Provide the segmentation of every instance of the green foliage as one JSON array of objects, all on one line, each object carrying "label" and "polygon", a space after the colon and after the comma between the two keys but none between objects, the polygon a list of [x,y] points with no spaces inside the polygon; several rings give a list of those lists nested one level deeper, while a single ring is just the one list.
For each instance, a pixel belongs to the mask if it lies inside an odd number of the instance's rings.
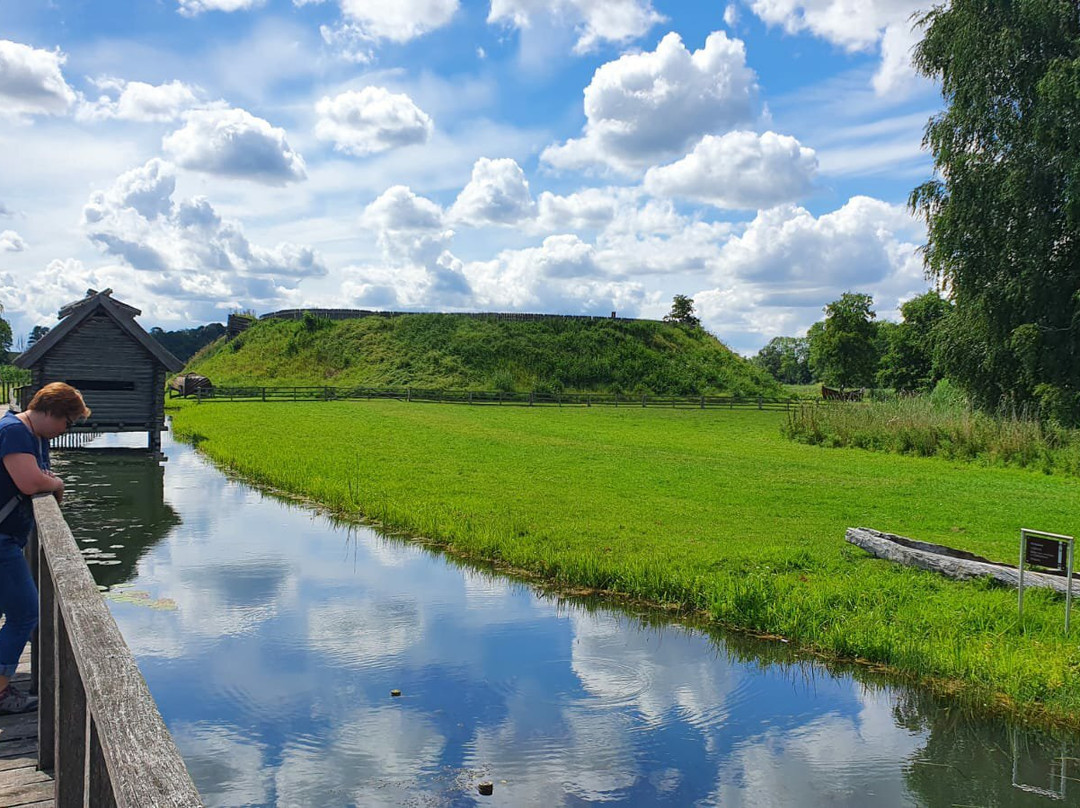
[{"label": "green foliage", "polygon": [[643,392],[658,395],[690,395],[719,392],[782,397],[783,389],[768,375],[736,355],[702,329],[649,321],[547,319],[535,321],[505,321],[445,314],[418,314],[313,323],[314,329],[305,321],[263,320],[252,326],[241,337],[213,348],[189,364],[188,370],[206,375],[217,384],[259,384],[409,386],[443,389]]},{"label": "green foliage", "polygon": [[928,222],[926,257],[928,271],[948,287],[957,309],[945,326],[938,354],[945,374],[962,385],[978,406],[996,408],[1003,399],[1036,406],[1049,417],[1071,424],[1080,423],[1080,221],[1080,21],[1075,0],[956,0],[933,8],[922,20],[926,35],[914,54],[920,72],[940,82],[947,107],[927,127],[925,141],[933,153],[939,177],[914,189],[909,202]]},{"label": "green foliage", "polygon": [[670,312],[664,318],[664,322],[675,322],[694,327],[700,326],[700,320],[694,315],[694,303],[693,299],[684,295],[678,294],[673,297],[673,303]]},{"label": "green foliage", "polygon": [[868,386],[872,385],[878,362],[878,351],[875,343],[876,331],[875,314],[872,309],[873,301],[871,295],[847,292],[824,308],[825,320],[812,326],[808,333],[809,347],[809,364],[815,377],[828,385],[844,388]]},{"label": "green foliage", "polygon": [[700,410],[435,407],[386,401],[182,406],[173,417],[178,435],[204,435],[199,449],[248,479],[314,499],[342,514],[366,517],[446,546],[455,554],[495,561],[569,587],[592,587],[704,613],[727,625],[783,636],[814,650],[896,667],[912,675],[963,681],[970,695],[1006,694],[1028,720],[1040,716],[1080,726],[1080,667],[1075,637],[1062,637],[1063,602],[1054,596],[1033,597],[1024,632],[1017,627],[1015,590],[959,581],[873,559],[842,541],[846,526],[866,525],[1012,562],[1019,528],[1027,524],[1074,535],[1080,479],[971,465],[959,472],[953,462],[805,446],[780,437],[781,414]]},{"label": "green foliage", "polygon": [[884,344],[877,377],[878,386],[894,389],[902,393],[928,391],[942,376],[935,364],[936,348],[944,321],[951,313],[953,306],[936,292],[930,291],[901,305],[903,320],[900,324],[880,323],[879,336]]},{"label": "green foliage", "polygon": [[27,342],[27,347],[31,347],[51,330],[50,327],[41,325],[35,325],[29,334]]},{"label": "green foliage", "polygon": [[187,361],[201,349],[223,336],[226,330],[224,325],[219,323],[213,323],[193,328],[171,331],[165,331],[159,327],[152,327],[149,333],[167,350],[182,361]]},{"label": "green foliage", "polygon": [[13,342],[13,336],[10,324],[7,320],[0,318],[0,356],[6,361]]},{"label": "green foliage", "polygon": [[31,383],[32,377],[31,371],[27,369],[18,368],[13,365],[0,365],[0,382],[17,385],[26,385]]},{"label": "green foliage", "polygon": [[947,381],[941,381],[930,396],[909,396],[861,405],[804,405],[792,412],[784,431],[792,439],[809,444],[833,447],[847,447],[928,457],[933,456],[994,466],[1013,466],[1080,477],[1080,430],[1063,428],[1012,408],[993,414],[971,408],[963,394]]},{"label": "green foliage", "polygon": [[331,319],[318,315],[310,311],[304,311],[301,322],[303,330],[307,332],[316,332],[333,326],[333,322]]},{"label": "green foliage", "polygon": [[751,361],[782,383],[788,385],[800,385],[809,384],[812,380],[809,364],[809,338],[781,337],[774,338],[755,355]]}]

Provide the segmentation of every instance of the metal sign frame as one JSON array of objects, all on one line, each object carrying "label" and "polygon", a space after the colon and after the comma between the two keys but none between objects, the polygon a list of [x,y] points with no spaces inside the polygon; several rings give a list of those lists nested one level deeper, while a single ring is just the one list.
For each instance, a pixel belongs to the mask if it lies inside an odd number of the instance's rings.
[{"label": "metal sign frame", "polygon": [[[1019,782],[1019,730],[1014,728],[1011,734],[1012,760],[1012,786],[1022,791],[1047,797],[1057,800],[1064,800],[1067,796],[1066,782],[1071,778],[1067,777],[1067,760],[1065,746],[1063,742],[1060,760],[1061,770],[1059,774],[1058,790],[1036,786]],[[1052,769],[1050,775],[1053,780],[1054,774]]]},{"label": "metal sign frame", "polygon": [[1034,538],[1048,539],[1067,545],[1067,576],[1065,618],[1065,633],[1068,634],[1070,626],[1071,602],[1075,537],[1030,529],[1022,528],[1021,533],[1019,567],[1018,596],[1018,610],[1021,629],[1023,625],[1023,603],[1025,562],[1027,553],[1028,538]]}]

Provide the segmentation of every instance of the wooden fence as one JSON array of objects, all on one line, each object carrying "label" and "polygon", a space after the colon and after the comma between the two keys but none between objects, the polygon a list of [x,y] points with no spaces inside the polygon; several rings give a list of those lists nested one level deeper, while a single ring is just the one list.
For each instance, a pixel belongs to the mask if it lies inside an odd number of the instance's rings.
[{"label": "wooden fence", "polygon": [[221,386],[197,390],[195,396],[198,402],[313,401],[392,399],[401,401],[474,405],[541,406],[578,406],[651,407],[709,409],[749,409],[789,411],[796,402],[758,397],[628,395],[600,393],[559,393],[442,390],[407,388],[305,386]]},{"label": "wooden fence", "polygon": [[38,726],[39,769],[55,769],[55,808],[173,808],[202,807],[202,802],[176,746],[163,721],[154,700],[95,583],[52,494],[35,497],[33,504],[37,527],[28,546],[28,555],[39,592],[41,620],[32,643],[32,679],[39,695]]}]

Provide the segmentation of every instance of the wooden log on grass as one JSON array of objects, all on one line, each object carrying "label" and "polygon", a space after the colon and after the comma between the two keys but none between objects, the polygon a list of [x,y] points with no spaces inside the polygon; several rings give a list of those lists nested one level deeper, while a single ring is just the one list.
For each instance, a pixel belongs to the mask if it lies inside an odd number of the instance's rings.
[{"label": "wooden log on grass", "polygon": [[[877,557],[905,565],[936,572],[958,580],[974,579],[988,576],[1002,584],[1014,588],[1018,586],[1019,571],[1016,566],[992,561],[974,554],[941,545],[918,541],[900,536],[867,528],[847,528],[845,539]],[[1025,567],[1024,576],[1025,589],[1033,586],[1050,588],[1062,594],[1066,593],[1067,581],[1066,575],[1041,572]],[[1072,593],[1074,597],[1080,595],[1080,580],[1073,580]]]}]

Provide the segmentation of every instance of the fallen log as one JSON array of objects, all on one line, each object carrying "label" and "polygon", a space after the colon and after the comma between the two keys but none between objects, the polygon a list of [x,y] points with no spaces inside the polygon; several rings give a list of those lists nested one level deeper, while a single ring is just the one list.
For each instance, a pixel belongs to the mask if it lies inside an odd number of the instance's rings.
[{"label": "fallen log", "polygon": [[[1004,585],[1017,588],[1019,580],[1019,569],[1015,566],[993,561],[974,554],[940,545],[915,540],[867,528],[847,528],[845,540],[862,548],[877,557],[905,565],[932,571],[960,580],[979,578],[988,576]],[[1050,588],[1064,595],[1069,584],[1064,574],[1033,571],[1025,566],[1024,577],[1025,588],[1033,586]],[[1080,597],[1080,581],[1074,576],[1071,595]]]}]

